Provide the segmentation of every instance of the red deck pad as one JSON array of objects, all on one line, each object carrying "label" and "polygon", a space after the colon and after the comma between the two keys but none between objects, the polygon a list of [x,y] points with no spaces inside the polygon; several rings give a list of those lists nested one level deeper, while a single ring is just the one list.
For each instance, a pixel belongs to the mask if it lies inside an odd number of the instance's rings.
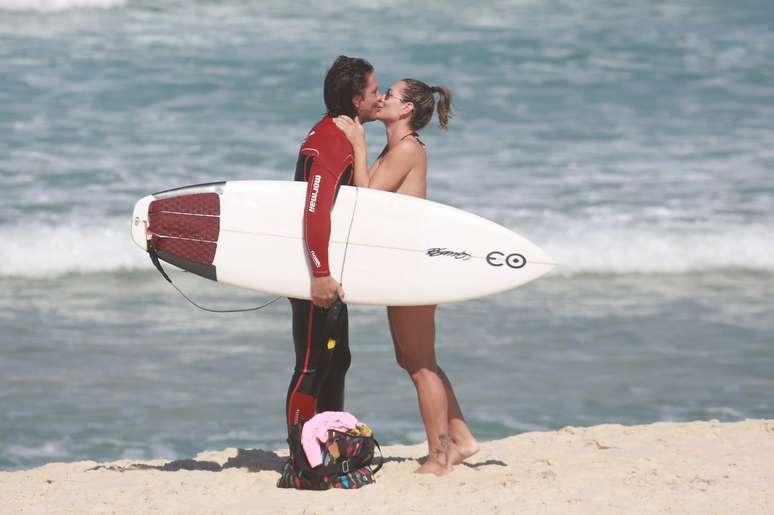
[{"label": "red deck pad", "polygon": [[186,240],[162,238],[158,238],[156,244],[157,250],[169,253],[194,263],[209,265],[213,262],[217,246],[215,243],[209,243]]},{"label": "red deck pad", "polygon": [[149,222],[151,231],[158,236],[167,237],[174,237],[214,242],[218,240],[220,218],[213,216],[202,216],[170,213],[164,212],[149,213]]},{"label": "red deck pad", "polygon": [[199,193],[154,200],[149,206],[149,228],[152,233],[157,250],[168,253],[193,263],[212,265],[215,255],[220,226],[220,196],[216,193]]},{"label": "red deck pad", "polygon": [[154,200],[149,207],[149,214],[162,211],[178,213],[183,213],[209,215],[220,215],[220,196],[216,193],[201,193],[197,194],[182,195],[168,198]]}]

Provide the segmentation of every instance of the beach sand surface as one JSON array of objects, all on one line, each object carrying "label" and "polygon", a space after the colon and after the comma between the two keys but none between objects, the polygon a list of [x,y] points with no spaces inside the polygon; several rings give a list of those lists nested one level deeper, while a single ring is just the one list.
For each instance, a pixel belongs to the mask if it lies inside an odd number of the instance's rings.
[{"label": "beach sand surface", "polygon": [[[137,461],[53,463],[31,470],[0,472],[0,513],[147,514],[342,513],[388,513],[649,514],[774,514],[774,420],[748,420],[735,423],[703,422],[650,424],[638,426],[602,425],[587,428],[567,427],[555,432],[532,432],[482,444],[480,452],[443,478],[412,474],[426,450],[425,445],[383,447],[385,462],[376,483],[358,490],[300,491],[275,488],[286,451],[244,450],[231,449],[200,453],[195,460],[237,464],[221,471],[136,469]],[[140,464],[162,466],[166,460],[154,460]]]}]

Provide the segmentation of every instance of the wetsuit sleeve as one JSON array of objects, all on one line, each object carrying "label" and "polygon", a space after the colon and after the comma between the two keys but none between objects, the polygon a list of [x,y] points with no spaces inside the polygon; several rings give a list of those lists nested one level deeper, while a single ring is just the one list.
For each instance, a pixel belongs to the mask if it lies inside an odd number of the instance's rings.
[{"label": "wetsuit sleeve", "polygon": [[330,275],[328,252],[331,228],[330,218],[339,178],[328,170],[318,158],[313,161],[308,178],[304,216],[304,237],[307,253],[313,276],[322,277]]}]

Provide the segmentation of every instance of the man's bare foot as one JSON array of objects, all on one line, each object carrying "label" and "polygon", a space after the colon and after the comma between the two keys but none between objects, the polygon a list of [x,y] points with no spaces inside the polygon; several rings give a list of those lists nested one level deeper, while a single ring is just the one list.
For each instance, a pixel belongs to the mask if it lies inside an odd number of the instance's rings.
[{"label": "man's bare foot", "polygon": [[452,465],[457,465],[466,459],[472,456],[478,452],[480,448],[478,442],[471,436],[465,439],[453,437],[453,451],[448,454]]}]

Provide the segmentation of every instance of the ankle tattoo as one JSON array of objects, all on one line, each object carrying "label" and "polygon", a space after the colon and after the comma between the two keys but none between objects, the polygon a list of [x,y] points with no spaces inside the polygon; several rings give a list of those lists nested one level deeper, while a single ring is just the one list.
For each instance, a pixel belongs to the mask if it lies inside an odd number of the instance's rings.
[{"label": "ankle tattoo", "polygon": [[432,453],[436,459],[446,464],[448,457],[448,452],[450,448],[451,444],[451,440],[447,434],[443,434],[438,437],[439,443],[439,447],[433,448]]}]

